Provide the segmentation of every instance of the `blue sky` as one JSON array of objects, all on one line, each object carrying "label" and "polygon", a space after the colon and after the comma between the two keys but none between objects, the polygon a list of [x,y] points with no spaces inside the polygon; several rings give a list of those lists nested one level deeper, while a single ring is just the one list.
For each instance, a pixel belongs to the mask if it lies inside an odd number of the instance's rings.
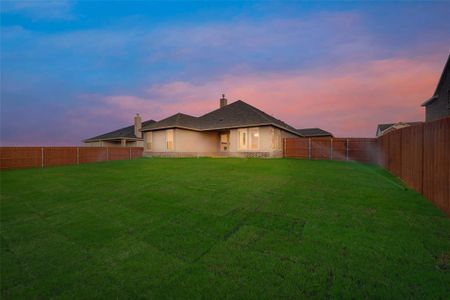
[{"label": "blue sky", "polygon": [[3,145],[75,145],[85,138],[131,124],[133,116],[137,111],[146,118],[157,120],[178,112],[200,115],[217,107],[220,95],[224,92],[231,101],[242,99],[297,127],[320,127],[340,136],[373,136],[377,123],[422,120],[424,114],[419,104],[432,94],[450,50],[449,2],[312,2],[278,1],[225,2],[217,1],[182,2],[112,1],[1,1],[1,140]]}]

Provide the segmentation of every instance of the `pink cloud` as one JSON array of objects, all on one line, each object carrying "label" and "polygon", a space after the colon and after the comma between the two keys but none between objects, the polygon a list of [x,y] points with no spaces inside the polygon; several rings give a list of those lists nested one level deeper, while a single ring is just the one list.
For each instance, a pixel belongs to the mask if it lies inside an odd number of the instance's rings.
[{"label": "pink cloud", "polygon": [[90,111],[90,116],[100,116],[131,123],[132,116],[138,111],[146,118],[161,119],[178,112],[182,112],[198,116],[218,107],[220,93],[225,92],[230,102],[241,99],[296,127],[319,127],[332,132],[338,136],[373,136],[377,123],[423,120],[424,111],[419,105],[432,94],[437,83],[443,65],[441,60],[414,58],[375,60],[360,64],[347,64],[334,67],[295,72],[285,72],[257,74],[226,75],[219,79],[200,84],[178,81],[150,87],[143,96],[124,95],[96,96],[100,98],[99,104]]}]

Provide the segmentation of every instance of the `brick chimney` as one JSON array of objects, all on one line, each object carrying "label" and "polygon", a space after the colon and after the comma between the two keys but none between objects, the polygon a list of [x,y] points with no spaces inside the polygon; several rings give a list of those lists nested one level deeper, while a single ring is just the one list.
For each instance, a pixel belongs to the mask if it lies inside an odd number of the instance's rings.
[{"label": "brick chimney", "polygon": [[140,116],[138,112],[134,118],[134,133],[136,137],[141,138],[142,138],[142,132],[140,130],[142,127],[142,121]]},{"label": "brick chimney", "polygon": [[221,108],[227,105],[227,99],[225,98],[225,94],[222,94],[222,98],[220,100],[220,108]]}]

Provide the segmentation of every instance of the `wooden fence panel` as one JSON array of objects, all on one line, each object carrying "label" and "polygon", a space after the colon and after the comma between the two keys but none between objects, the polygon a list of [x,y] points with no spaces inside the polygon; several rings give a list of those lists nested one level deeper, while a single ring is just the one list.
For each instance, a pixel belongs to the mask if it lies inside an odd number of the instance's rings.
[{"label": "wooden fence panel", "polygon": [[333,160],[337,160],[342,161],[347,160],[347,139],[345,138],[333,138],[331,142],[332,153],[331,158]]},{"label": "wooden fence panel", "polygon": [[57,166],[73,164],[77,164],[77,147],[43,147],[43,165],[47,167],[48,166]]},{"label": "wooden fence panel", "polygon": [[396,130],[391,132],[387,134],[388,142],[388,148],[387,165],[387,169],[400,178],[402,169],[401,162],[402,162],[401,155],[401,140],[402,130]]},{"label": "wooden fence panel", "polygon": [[306,138],[301,139],[299,138],[287,138],[289,139],[284,139],[284,156],[288,157],[299,158],[309,158],[309,142],[310,140]]},{"label": "wooden fence panel", "polygon": [[104,161],[108,160],[108,149],[104,147],[80,147],[79,150],[79,163],[86,163]]},{"label": "wooden fence panel", "polygon": [[42,167],[42,162],[41,156],[42,154],[42,147],[0,147],[0,169],[8,169],[25,168]]},{"label": "wooden fence panel", "polygon": [[423,133],[424,150],[423,155],[423,195],[428,199],[432,201],[440,208],[450,215],[450,157],[450,118],[446,118],[438,121],[424,124]]},{"label": "wooden fence panel", "polygon": [[131,159],[138,158],[142,157],[143,155],[143,148],[139,147],[140,148],[135,147],[133,148],[129,148],[131,152]]},{"label": "wooden fence panel", "polygon": [[348,160],[371,163],[378,163],[378,146],[377,142],[375,138],[352,138],[348,140]]},{"label": "wooden fence panel", "polygon": [[125,160],[130,159],[130,152],[128,148],[115,147],[113,148],[108,148],[109,150],[108,160]]},{"label": "wooden fence panel", "polygon": [[301,158],[335,160],[353,160],[363,162],[377,163],[378,153],[378,145],[376,139],[372,138],[287,138],[284,142],[284,157]]},{"label": "wooden fence panel", "polygon": [[127,160],[144,156],[142,147],[120,147],[115,148],[103,147],[0,147],[0,169],[12,169],[38,167],[58,166],[65,165],[113,160]]},{"label": "wooden fence panel", "polygon": [[322,159],[327,160],[331,159],[331,138],[311,138],[311,153],[310,158],[313,159]]},{"label": "wooden fence panel", "polygon": [[420,193],[422,193],[423,153],[423,124],[416,126],[407,127],[401,130],[401,151],[395,150],[393,151],[401,152],[401,173],[400,178],[408,185]]}]

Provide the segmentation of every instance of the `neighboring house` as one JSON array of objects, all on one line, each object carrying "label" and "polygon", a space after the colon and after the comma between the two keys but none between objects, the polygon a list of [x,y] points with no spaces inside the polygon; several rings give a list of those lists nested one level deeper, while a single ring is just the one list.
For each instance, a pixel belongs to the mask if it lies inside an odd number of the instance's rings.
[{"label": "neighboring house", "polygon": [[143,147],[144,145],[142,134],[140,130],[143,126],[147,126],[156,122],[153,120],[149,120],[142,123],[141,118],[138,113],[134,119],[134,125],[123,128],[107,133],[103,134],[87,139],[83,141],[86,146],[99,147]]},{"label": "neighboring house", "polygon": [[395,130],[406,127],[418,125],[424,123],[422,122],[396,122],[398,123],[383,124],[379,124],[377,128],[376,136],[378,137],[394,130]]},{"label": "neighboring house", "polygon": [[426,111],[426,115],[425,120],[427,122],[439,119],[450,116],[450,54],[449,56],[437,86],[433,96],[422,104]]},{"label": "neighboring house", "polygon": [[319,128],[306,128],[302,129],[297,129],[296,131],[300,134],[305,137],[333,137],[333,135],[329,132],[323,130]]},{"label": "neighboring house", "polygon": [[148,156],[227,156],[250,157],[281,157],[283,149],[282,144],[282,139],[288,137],[302,137],[295,128],[240,100],[227,105],[227,100],[223,95],[220,101],[220,108],[199,117],[179,113],[157,122],[143,126],[141,130],[144,136],[144,154]]}]

